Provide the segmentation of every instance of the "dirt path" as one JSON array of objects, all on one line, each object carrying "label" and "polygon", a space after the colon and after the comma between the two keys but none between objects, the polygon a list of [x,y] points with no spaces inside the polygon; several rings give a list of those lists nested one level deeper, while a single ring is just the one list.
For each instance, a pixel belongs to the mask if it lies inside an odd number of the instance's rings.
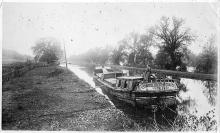
[{"label": "dirt path", "polygon": [[[109,123],[103,123],[100,113],[102,112],[107,113],[110,108],[112,108],[108,101],[104,97],[99,94],[85,82],[81,80],[77,77],[71,72],[61,67],[51,66],[52,67],[37,68],[28,72],[23,76],[19,78],[14,79],[8,82],[3,86],[2,90],[3,94],[2,103],[2,130],[15,130],[19,129],[26,130],[103,130],[105,126],[103,125],[107,124],[109,129]],[[99,122],[99,124],[95,122]],[[101,128],[100,125],[102,124]]]}]

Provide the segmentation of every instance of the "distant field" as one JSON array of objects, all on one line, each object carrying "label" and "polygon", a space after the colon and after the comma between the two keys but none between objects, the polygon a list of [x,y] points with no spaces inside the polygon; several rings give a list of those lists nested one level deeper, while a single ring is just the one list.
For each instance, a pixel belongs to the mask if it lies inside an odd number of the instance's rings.
[{"label": "distant field", "polygon": [[25,62],[27,60],[20,60],[14,59],[2,58],[2,65],[5,65],[18,62]]}]

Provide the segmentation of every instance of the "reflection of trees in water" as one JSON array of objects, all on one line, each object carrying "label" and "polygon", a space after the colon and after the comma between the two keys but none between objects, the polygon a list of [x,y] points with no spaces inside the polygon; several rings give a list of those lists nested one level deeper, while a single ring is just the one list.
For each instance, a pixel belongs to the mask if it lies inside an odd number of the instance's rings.
[{"label": "reflection of trees in water", "polygon": [[[197,108],[195,108],[196,106],[196,102],[193,98],[192,100],[190,97],[187,99],[182,101],[178,106],[177,110],[178,114],[178,118],[176,119],[179,119],[183,116],[195,114],[197,114],[198,110],[197,112]],[[194,112],[191,112],[192,111]]]},{"label": "reflection of trees in water", "polygon": [[179,88],[180,92],[181,90],[185,92],[187,91],[186,85],[182,83],[180,83],[180,79],[179,81],[178,79],[177,86]]},{"label": "reflection of trees in water", "polygon": [[[215,115],[215,109],[213,109],[209,111],[205,114],[201,116],[198,116],[196,115],[198,111],[197,108],[194,108],[196,105],[196,100],[192,99],[189,97],[188,99],[184,100],[178,105],[178,110],[177,108],[178,114],[176,118],[173,123],[174,131],[213,131],[217,129],[217,123]],[[194,110],[192,110],[193,107]],[[191,112],[192,111],[194,112]]]},{"label": "reflection of trees in water", "polygon": [[178,115],[174,122],[173,128],[174,126],[174,131],[212,131],[217,130],[217,121],[213,118],[215,118],[215,110],[211,110],[203,116],[199,116],[199,117],[195,115],[187,113],[179,115]]},{"label": "reflection of trees in water", "polygon": [[215,105],[216,103],[217,89],[217,83],[213,81],[204,81],[203,83],[206,88],[203,90],[203,92],[208,99],[208,100],[211,105]]},{"label": "reflection of trees in water", "polygon": [[[175,131],[211,131],[216,130],[217,126],[215,114],[215,109],[210,109],[207,113],[202,116],[200,116],[194,115],[200,110],[196,110],[198,109],[193,107],[195,107],[197,102],[196,101],[195,99],[191,99],[189,95],[188,99],[182,101],[178,106],[178,115],[175,121],[174,122]],[[205,87],[205,88],[203,91],[204,95],[207,97],[208,101],[211,105],[215,105],[216,101],[217,90],[217,86],[216,82],[204,81],[203,83]],[[180,88],[180,90],[183,90],[181,87]]]}]

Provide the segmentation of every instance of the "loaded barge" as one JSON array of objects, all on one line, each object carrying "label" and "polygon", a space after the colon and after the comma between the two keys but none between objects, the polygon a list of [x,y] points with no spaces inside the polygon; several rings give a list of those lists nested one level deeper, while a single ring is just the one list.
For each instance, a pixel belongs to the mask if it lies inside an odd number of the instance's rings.
[{"label": "loaded barge", "polygon": [[177,86],[176,80],[167,78],[163,79],[158,79],[155,75],[151,74],[150,70],[145,72],[142,76],[127,76],[129,75],[120,71],[114,71],[110,68],[104,67],[96,67],[94,71],[94,78],[93,78],[96,84],[103,90],[109,94],[120,100],[138,107],[153,108],[153,109],[157,108],[174,107],[176,106],[177,102],[177,101],[176,97],[179,91],[178,87]]}]

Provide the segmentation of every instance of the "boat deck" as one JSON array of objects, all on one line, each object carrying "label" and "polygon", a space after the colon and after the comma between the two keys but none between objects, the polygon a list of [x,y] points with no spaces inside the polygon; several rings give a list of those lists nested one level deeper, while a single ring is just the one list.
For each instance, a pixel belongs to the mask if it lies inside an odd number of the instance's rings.
[{"label": "boat deck", "polygon": [[104,80],[114,85],[116,85],[116,79],[114,78],[109,78]]}]

